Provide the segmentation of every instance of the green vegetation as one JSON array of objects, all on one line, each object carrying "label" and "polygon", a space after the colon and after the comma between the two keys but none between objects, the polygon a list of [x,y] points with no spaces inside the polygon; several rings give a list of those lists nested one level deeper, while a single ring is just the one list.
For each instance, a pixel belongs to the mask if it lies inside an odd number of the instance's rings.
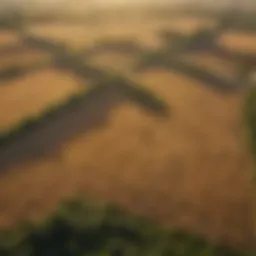
[{"label": "green vegetation", "polygon": [[82,204],[80,200],[66,201],[54,214],[39,223],[30,223],[22,224],[17,228],[6,230],[2,230],[0,234],[0,256],[14,256],[18,255],[27,256],[86,256],[173,256],[240,256],[247,255],[222,246],[206,243],[201,237],[189,235],[178,231],[174,232],[161,228],[157,224],[144,219],[127,214],[120,209],[114,206],[101,206],[90,203]]},{"label": "green vegetation", "polygon": [[72,107],[82,101],[84,97],[84,94],[75,94],[69,99],[65,102],[59,105],[53,106],[48,107],[44,112],[43,114],[38,117],[32,117],[25,120],[18,124],[17,126],[13,127],[9,130],[0,134],[0,148],[5,146],[11,142],[19,137],[27,134],[36,127],[53,118],[61,112],[67,109]]},{"label": "green vegetation", "polygon": [[[248,128],[248,141],[252,151],[252,153],[256,164],[256,87],[255,89],[254,87],[249,90],[245,104],[245,108],[244,113],[245,111],[245,120],[247,124]],[[253,173],[254,179],[256,179],[256,171]],[[256,168],[254,168],[255,170],[256,170]]]}]

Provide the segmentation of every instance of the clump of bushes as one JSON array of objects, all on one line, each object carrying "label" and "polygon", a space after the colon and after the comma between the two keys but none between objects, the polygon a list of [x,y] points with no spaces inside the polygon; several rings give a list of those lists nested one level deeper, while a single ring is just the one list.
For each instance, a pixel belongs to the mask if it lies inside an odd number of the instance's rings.
[{"label": "clump of bushes", "polygon": [[237,252],[225,247],[207,243],[200,237],[194,236],[177,231],[175,232],[161,228],[155,223],[149,221],[126,213],[119,208],[109,205],[101,206],[90,203],[84,204],[79,200],[74,200],[63,203],[59,209],[49,217],[39,223],[26,223],[17,228],[7,230],[3,230],[0,234],[0,252],[1,256],[14,256],[18,255],[29,256],[79,256],[83,255],[94,256],[120,256],[169,256],[173,255],[186,256],[202,255],[207,256],[242,256],[246,254]]},{"label": "clump of bushes", "polygon": [[11,66],[13,67],[9,67],[2,70],[0,70],[0,79],[5,80],[11,79],[22,75],[25,73],[25,68],[23,67],[15,66]]}]

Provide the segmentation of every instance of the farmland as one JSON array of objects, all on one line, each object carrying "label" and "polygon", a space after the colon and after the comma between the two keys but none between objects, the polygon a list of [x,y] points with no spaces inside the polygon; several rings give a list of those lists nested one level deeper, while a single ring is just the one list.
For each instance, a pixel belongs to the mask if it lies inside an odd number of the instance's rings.
[{"label": "farmland", "polygon": [[237,33],[227,33],[227,34],[222,36],[220,39],[220,40],[219,44],[222,45],[227,48],[234,51],[250,54],[255,54],[256,52],[256,36],[255,34]]},{"label": "farmland", "polygon": [[184,54],[184,58],[181,59],[188,63],[189,63],[197,67],[205,69],[220,76],[222,76],[228,79],[235,79],[235,77],[239,69],[239,66],[235,63],[231,61],[226,60],[212,54],[205,52],[200,53]]},{"label": "farmland", "polygon": [[35,64],[39,62],[49,62],[51,61],[50,56],[43,52],[36,50],[29,50],[25,48],[26,49],[21,49],[13,54],[2,54],[0,64],[0,70],[3,69],[10,68],[14,66],[19,67],[29,66]]},{"label": "farmland", "polygon": [[[0,68],[36,66],[23,75],[0,81],[0,131],[2,135],[0,142],[6,141],[0,148],[0,227],[9,227],[25,219],[37,220],[54,211],[59,203],[67,198],[79,196],[85,199],[89,196],[105,203],[113,203],[134,214],[152,219],[164,225],[202,236],[212,243],[245,249],[252,248],[254,236],[252,204],[253,198],[250,169],[252,162],[246,142],[246,129],[243,116],[243,108],[249,82],[244,75],[242,83],[236,81],[244,63],[222,54],[222,47],[241,53],[254,54],[254,34],[223,32],[216,38],[210,38],[213,42],[209,49],[192,49],[190,45],[195,33],[201,29],[215,30],[217,21],[212,18],[190,16],[157,18],[144,15],[139,18],[123,17],[103,17],[94,23],[83,21],[79,23],[44,22],[27,25],[26,32],[31,38],[27,41],[20,35],[20,43],[14,39],[18,33],[14,31],[3,37],[2,44],[0,36],[0,52],[7,44],[16,45],[19,50],[4,54],[0,59]],[[162,31],[171,31],[175,44],[160,37]],[[31,118],[36,118],[32,126],[22,126],[22,121]],[[14,132],[13,138],[8,133],[8,129]],[[205,38],[198,38],[198,44]],[[47,115],[42,114],[48,109]]]},{"label": "farmland", "polygon": [[64,100],[71,94],[83,89],[78,79],[67,74],[59,72],[50,69],[35,73],[31,75],[28,75],[16,81],[2,83],[0,89],[1,105],[3,109],[8,110],[8,114],[3,110],[0,115],[1,130],[7,130],[7,128],[12,126],[26,118],[32,116],[36,116],[50,105],[53,105]]},{"label": "farmland", "polygon": [[11,45],[19,43],[19,37],[13,33],[7,30],[0,30],[0,44],[1,48],[3,46]]}]

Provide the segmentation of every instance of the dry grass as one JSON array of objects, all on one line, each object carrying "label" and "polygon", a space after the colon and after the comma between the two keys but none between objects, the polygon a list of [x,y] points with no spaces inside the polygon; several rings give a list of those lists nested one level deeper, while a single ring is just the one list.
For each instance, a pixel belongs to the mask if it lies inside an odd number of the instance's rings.
[{"label": "dry grass", "polygon": [[256,34],[252,34],[240,33],[236,32],[236,33],[231,32],[224,35],[220,38],[219,44],[231,50],[249,54],[256,54]]},{"label": "dry grass", "polygon": [[20,40],[18,36],[19,35],[17,35],[13,32],[6,30],[0,30],[0,47],[12,45],[14,45],[20,42]]},{"label": "dry grass", "polygon": [[180,58],[185,62],[202,69],[204,69],[216,75],[218,75],[228,79],[234,79],[239,67],[236,63],[221,58],[210,53],[204,52],[199,52],[195,53],[191,53],[185,54]]},{"label": "dry grass", "polygon": [[145,83],[146,87],[165,98],[172,108],[172,116],[167,120],[146,115],[143,111],[128,103],[114,110],[108,126],[104,129],[86,134],[68,142],[52,157],[13,167],[13,172],[1,174],[0,183],[0,225],[8,225],[22,218],[37,217],[52,210],[62,198],[79,193],[86,196],[92,195],[102,199],[118,203],[137,213],[158,219],[170,225],[200,232],[211,238],[238,245],[249,243],[252,239],[250,179],[248,170],[249,162],[245,148],[241,115],[241,105],[244,98],[243,94],[224,95],[216,94],[203,85],[199,87],[197,81],[176,74],[158,70],[151,70],[132,78]]},{"label": "dry grass", "polygon": [[160,46],[161,42],[158,36],[158,32],[163,29],[170,29],[187,34],[192,33],[200,27],[211,26],[213,22],[211,20],[199,18],[182,18],[175,20],[159,19],[155,19],[147,17],[143,17],[132,20],[122,16],[120,20],[115,19],[113,20],[109,19],[97,24],[75,25],[47,24],[38,26],[33,26],[29,29],[33,34],[45,37],[51,40],[60,41],[65,43],[72,48],[77,49],[87,46],[88,47],[92,46],[98,40],[111,37],[112,38],[131,39],[149,48],[156,48]]},{"label": "dry grass", "polygon": [[92,57],[86,59],[86,61],[92,65],[100,68],[116,72],[120,72],[124,74],[128,74],[136,63],[137,59],[136,57],[128,53],[128,54],[110,51],[105,51],[105,52],[93,55]]},{"label": "dry grass", "polygon": [[209,19],[205,18],[187,17],[181,17],[183,18],[178,18],[168,23],[168,28],[178,32],[183,33],[189,35],[195,32],[200,29],[205,28],[212,28],[216,25],[216,21]]},{"label": "dry grass", "polygon": [[0,70],[5,68],[14,67],[12,66],[18,67],[22,67],[31,66],[31,64],[45,62],[50,62],[51,58],[50,54],[38,50],[32,49],[30,49],[24,50],[22,48],[20,52],[11,53],[0,57]]},{"label": "dry grass", "polygon": [[72,48],[77,49],[83,47],[88,43],[86,43],[88,40],[85,26],[81,25],[70,25],[56,24],[48,23],[50,24],[39,25],[35,25],[30,27],[30,31],[33,35],[45,38],[56,42],[60,42],[64,43]]},{"label": "dry grass", "polygon": [[5,130],[28,117],[38,115],[52,104],[56,104],[64,100],[72,94],[83,88],[80,83],[79,79],[66,73],[59,72],[49,68],[48,70],[40,71],[31,75],[28,75],[20,79],[9,82],[2,82],[0,88],[0,104],[1,108],[0,115],[0,130]]}]

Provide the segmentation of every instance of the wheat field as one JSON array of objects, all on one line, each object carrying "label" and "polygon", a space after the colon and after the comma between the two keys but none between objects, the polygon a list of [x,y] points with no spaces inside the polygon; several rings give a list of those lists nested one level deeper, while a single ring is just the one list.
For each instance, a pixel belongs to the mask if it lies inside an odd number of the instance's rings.
[{"label": "wheat field", "polygon": [[219,44],[231,50],[243,53],[252,54],[256,54],[256,34],[252,34],[240,33],[234,33],[230,32],[223,35],[220,39]]},{"label": "wheat field", "polygon": [[[155,219],[163,224],[202,234],[211,240],[238,246],[246,246],[253,240],[252,195],[250,168],[251,160],[247,149],[242,108],[246,92],[242,91],[228,94],[213,92],[209,85],[181,74],[157,68],[134,74],[131,69],[136,61],[135,57],[115,52],[106,52],[91,57],[85,61],[95,66],[128,75],[130,79],[140,84],[167,102],[171,112],[170,118],[163,118],[152,115],[130,102],[120,104],[111,111],[107,124],[100,129],[87,131],[63,142],[60,148],[56,149],[52,155],[13,166],[6,172],[0,172],[0,226],[5,227],[27,218],[37,219],[53,211],[62,199],[76,195],[89,196],[105,201],[116,203],[132,212]],[[187,19],[167,20],[143,19],[118,22],[110,20],[99,24],[65,25],[48,24],[30,27],[30,33],[58,42],[63,42],[71,48],[77,50],[91,47],[102,39],[131,39],[149,49],[155,49],[161,46],[159,32],[167,28],[188,35],[202,27],[210,27],[215,25],[213,21],[194,18]],[[86,89],[79,78],[69,73],[49,68],[10,82],[1,82],[0,93],[0,130],[5,130],[27,117],[40,115],[45,108],[64,100],[74,93]],[[208,53],[182,55],[185,61],[226,77],[233,77],[238,67],[233,63],[224,61]],[[227,47],[236,47],[236,50],[245,51],[254,47],[254,39],[227,34],[220,41]],[[104,109],[103,100],[99,100],[95,109],[90,110],[90,116],[100,116],[98,109]],[[23,56],[18,62],[28,62],[41,57],[32,54]],[[3,66],[13,62],[11,57],[1,62]],[[81,115],[81,119],[86,123],[86,115]]]},{"label": "wheat field", "polygon": [[20,42],[20,40],[18,36],[19,35],[17,35],[13,32],[6,30],[0,30],[0,47],[12,45],[14,45]]},{"label": "wheat field", "polygon": [[125,74],[129,74],[132,70],[135,64],[136,65],[138,61],[137,57],[130,54],[121,53],[113,51],[105,51],[103,52],[98,54],[94,54],[94,55],[88,58],[86,58],[86,62],[93,66],[102,68],[103,69],[113,72]]},{"label": "wheat field", "polygon": [[40,115],[40,113],[52,105],[58,104],[68,98],[72,94],[81,90],[84,88],[81,84],[81,80],[78,78],[69,74],[51,69],[48,69],[36,72],[33,74],[29,74],[17,80],[1,82],[0,91],[0,100],[1,104],[0,119],[0,130],[4,131],[27,118]]},{"label": "wheat field", "polygon": [[184,18],[172,20],[164,19],[137,19],[132,20],[128,19],[123,19],[117,22],[116,19],[108,19],[95,24],[86,25],[47,24],[30,26],[29,31],[33,34],[39,36],[58,42],[62,42],[73,49],[80,49],[84,47],[92,47],[98,40],[106,38],[132,39],[136,42],[143,45],[148,48],[157,48],[162,44],[157,34],[163,29],[171,29],[178,32],[186,34],[190,34],[203,27],[212,27],[214,23],[211,19],[193,18]]},{"label": "wheat field", "polygon": [[45,52],[39,51],[41,50],[29,49],[22,49],[18,52],[17,52],[5,55],[0,57],[0,69],[11,68],[14,66],[17,67],[24,67],[39,63],[50,63],[51,59],[51,56]]},{"label": "wheat field", "polygon": [[77,194],[94,197],[119,204],[133,212],[157,219],[168,225],[198,232],[212,239],[231,244],[245,245],[252,237],[251,194],[250,188],[249,161],[245,146],[241,110],[244,94],[223,95],[217,94],[192,79],[162,70],[150,70],[132,78],[144,83],[147,88],[162,96],[169,104],[172,110],[172,116],[167,119],[158,118],[145,113],[140,109],[129,103],[124,104],[112,111],[111,117],[106,128],[81,135],[67,142],[51,157],[12,167],[11,172],[0,175],[0,206],[1,212],[0,225],[8,225],[24,218],[37,218],[53,210],[57,203],[63,199]]},{"label": "wheat field", "polygon": [[191,65],[208,71],[212,73],[217,76],[220,76],[227,79],[235,79],[235,77],[239,69],[239,65],[238,64],[228,60],[220,58],[220,57],[208,52],[200,52],[196,53],[192,53],[184,54],[181,58],[182,61]]}]

